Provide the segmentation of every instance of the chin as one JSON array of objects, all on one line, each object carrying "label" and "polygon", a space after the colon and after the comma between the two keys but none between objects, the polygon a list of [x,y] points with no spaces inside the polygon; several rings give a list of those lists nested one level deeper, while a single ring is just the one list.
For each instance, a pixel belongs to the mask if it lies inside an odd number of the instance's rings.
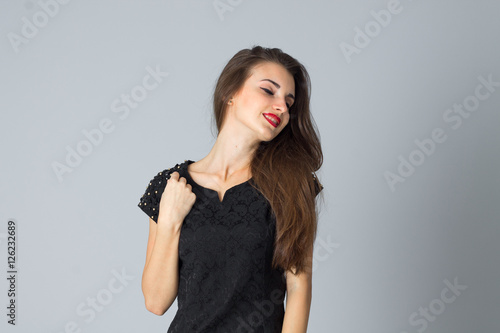
[{"label": "chin", "polygon": [[260,134],[261,140],[262,141],[267,142],[271,141],[278,136],[281,131],[281,129],[280,128],[270,129],[264,128],[266,129],[261,130],[261,136]]},{"label": "chin", "polygon": [[273,135],[273,136],[266,138],[268,139],[266,139],[262,141],[269,142],[275,139],[277,135]]}]

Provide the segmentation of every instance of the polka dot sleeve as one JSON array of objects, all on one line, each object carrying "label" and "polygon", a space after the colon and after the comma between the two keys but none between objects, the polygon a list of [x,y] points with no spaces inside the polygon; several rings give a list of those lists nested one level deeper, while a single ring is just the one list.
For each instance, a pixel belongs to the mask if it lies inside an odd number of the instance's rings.
[{"label": "polka dot sleeve", "polygon": [[153,220],[157,223],[158,221],[160,201],[168,179],[169,179],[171,174],[179,165],[178,163],[175,167],[168,169],[163,170],[153,177],[148,184],[144,193],[141,197],[137,206],[144,212]]}]

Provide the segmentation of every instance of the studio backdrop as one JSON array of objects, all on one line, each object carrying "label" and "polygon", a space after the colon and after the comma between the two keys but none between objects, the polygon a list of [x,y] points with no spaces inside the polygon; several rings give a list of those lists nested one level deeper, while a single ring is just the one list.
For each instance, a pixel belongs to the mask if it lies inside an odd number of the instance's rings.
[{"label": "studio backdrop", "polygon": [[184,160],[198,160],[207,155],[215,140],[211,100],[216,80],[226,63],[237,51],[257,45],[279,48],[304,64],[312,81],[311,109],[321,140],[325,160],[317,175],[323,185],[322,200],[318,200],[319,224],[313,259],[313,293],[308,332],[383,333],[491,333],[500,332],[500,154],[500,0],[425,0],[351,1],[175,0],[153,1],[7,0],[0,2],[0,154],[0,276],[1,332],[134,332],[165,332],[177,309],[177,302],[161,317],[146,310],[141,285],[148,235],[148,218],[137,206],[151,176]]}]

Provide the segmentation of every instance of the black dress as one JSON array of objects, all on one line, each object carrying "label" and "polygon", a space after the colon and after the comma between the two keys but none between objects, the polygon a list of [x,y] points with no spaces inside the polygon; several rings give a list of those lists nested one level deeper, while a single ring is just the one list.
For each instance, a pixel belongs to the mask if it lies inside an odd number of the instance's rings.
[{"label": "black dress", "polygon": [[[271,269],[276,222],[271,213],[270,205],[263,195],[251,186],[252,179],[229,188],[225,193],[222,202],[215,190],[205,188],[194,182],[187,171],[187,166],[195,161],[187,160],[182,163],[158,173],[150,182],[138,205],[150,218],[157,222],[160,199],[171,173],[176,171],[190,184],[197,198],[191,210],[184,219],[181,229],[179,243],[179,282],[177,299],[178,310],[167,332],[215,332],[220,333],[267,332],[281,332],[284,316],[284,299],[286,288],[286,283],[283,269]],[[317,185],[317,194],[324,188]]]}]

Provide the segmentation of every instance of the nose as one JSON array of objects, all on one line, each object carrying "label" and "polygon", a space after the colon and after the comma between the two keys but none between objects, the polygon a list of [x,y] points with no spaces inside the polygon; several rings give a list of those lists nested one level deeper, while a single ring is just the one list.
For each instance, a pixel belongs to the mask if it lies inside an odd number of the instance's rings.
[{"label": "nose", "polygon": [[287,108],[286,101],[279,101],[274,104],[274,109],[276,109],[278,111],[283,112],[287,110]]}]

